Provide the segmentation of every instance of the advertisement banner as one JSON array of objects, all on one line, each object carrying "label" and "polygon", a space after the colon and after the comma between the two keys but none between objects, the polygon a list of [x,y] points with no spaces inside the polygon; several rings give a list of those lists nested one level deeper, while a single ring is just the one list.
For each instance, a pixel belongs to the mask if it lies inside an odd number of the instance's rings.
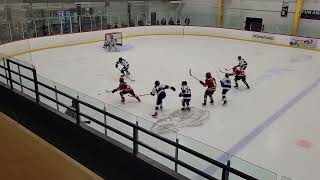
[{"label": "advertisement banner", "polygon": [[271,43],[274,42],[275,38],[273,34],[261,33],[254,32],[252,35],[252,38],[251,39],[256,41],[267,42]]},{"label": "advertisement banner", "polygon": [[302,48],[316,48],[318,43],[318,41],[319,40],[310,38],[298,37],[291,37],[290,42],[290,46]]},{"label": "advertisement banner", "polygon": [[320,20],[320,10],[304,10],[306,9],[302,10],[301,17],[303,19],[309,19]]}]

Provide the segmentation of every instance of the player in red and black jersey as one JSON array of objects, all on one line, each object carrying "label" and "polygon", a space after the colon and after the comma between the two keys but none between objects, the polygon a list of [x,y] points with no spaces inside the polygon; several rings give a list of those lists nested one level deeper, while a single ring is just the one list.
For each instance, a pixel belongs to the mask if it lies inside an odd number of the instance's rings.
[{"label": "player in red and black jersey", "polygon": [[242,80],[245,85],[246,85],[249,90],[250,88],[247,82],[246,81],[246,75],[244,71],[245,70],[240,69],[236,66],[232,68],[233,72],[234,73],[230,74],[235,76],[234,80],[235,82],[235,86],[233,87],[238,88],[238,80]]},{"label": "player in red and black jersey", "polygon": [[210,104],[214,104],[213,98],[212,96],[216,89],[216,82],[214,78],[212,77],[210,72],[207,72],[206,74],[206,78],[205,82],[201,81],[200,82],[204,87],[208,87],[207,88],[204,95],[204,103],[201,104],[204,106],[206,106],[207,100],[207,96],[209,96],[210,100]]},{"label": "player in red and black jersey", "polygon": [[119,84],[118,88],[117,88],[113,90],[112,89],[112,93],[114,93],[118,91],[120,91],[120,95],[122,100],[120,101],[123,103],[125,103],[125,100],[124,95],[126,94],[130,94],[131,96],[136,98],[139,102],[141,101],[139,97],[137,95],[136,96],[134,92],[129,85],[125,82],[123,78],[121,77],[119,80],[120,84]]}]

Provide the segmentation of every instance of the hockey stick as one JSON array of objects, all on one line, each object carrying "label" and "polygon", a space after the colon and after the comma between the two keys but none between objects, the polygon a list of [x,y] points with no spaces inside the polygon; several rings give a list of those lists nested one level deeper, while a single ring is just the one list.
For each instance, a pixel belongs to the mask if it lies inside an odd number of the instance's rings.
[{"label": "hockey stick", "polygon": [[131,79],[128,75],[126,76],[127,78],[128,79],[133,82],[135,82],[135,79]]},{"label": "hockey stick", "polygon": [[189,73],[191,77],[195,78],[196,80],[201,81],[200,79],[192,75],[191,69],[189,69]]},{"label": "hockey stick", "polygon": [[111,93],[113,91],[105,90],[106,93]]},{"label": "hockey stick", "polygon": [[216,73],[218,77],[218,78],[221,82],[221,80],[220,76],[217,70]]},{"label": "hockey stick", "polygon": [[152,94],[148,93],[146,94],[142,94],[138,96],[147,96]]}]

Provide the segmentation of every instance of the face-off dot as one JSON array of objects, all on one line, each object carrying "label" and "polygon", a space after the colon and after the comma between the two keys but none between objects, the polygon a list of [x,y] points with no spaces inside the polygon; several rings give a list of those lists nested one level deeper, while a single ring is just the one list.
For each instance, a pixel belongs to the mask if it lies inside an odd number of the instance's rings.
[{"label": "face-off dot", "polygon": [[308,149],[312,148],[313,146],[312,142],[311,142],[307,140],[298,140],[296,143],[298,146],[303,148]]}]

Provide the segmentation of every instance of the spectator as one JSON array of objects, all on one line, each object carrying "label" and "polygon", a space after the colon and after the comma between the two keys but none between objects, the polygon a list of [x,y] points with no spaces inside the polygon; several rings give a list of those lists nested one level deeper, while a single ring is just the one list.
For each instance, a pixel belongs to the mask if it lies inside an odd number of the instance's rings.
[{"label": "spectator", "polygon": [[172,17],[171,17],[168,23],[170,25],[174,25],[174,22]]},{"label": "spectator", "polygon": [[76,118],[76,114],[77,102],[74,100],[72,100],[72,105],[69,107],[72,109],[67,109],[65,112],[65,114],[73,118]]},{"label": "spectator", "polygon": [[114,29],[119,28],[119,26],[117,22],[116,22],[113,27]]},{"label": "spectator", "polygon": [[129,25],[130,27],[134,27],[135,25],[134,21],[131,19],[130,18]]},{"label": "spectator", "polygon": [[138,22],[138,26],[144,26],[144,24],[143,20],[139,20]]},{"label": "spectator", "polygon": [[158,19],[156,23],[158,25],[160,25],[160,23]]},{"label": "spectator", "polygon": [[161,25],[166,25],[167,23],[166,24],[166,19],[164,17],[161,21]]},{"label": "spectator", "polygon": [[190,23],[190,19],[187,17],[185,20],[185,25],[188,26],[189,26]]},{"label": "spectator", "polygon": [[177,20],[177,25],[181,25],[180,19],[178,17]]},{"label": "spectator", "polygon": [[149,21],[148,20],[147,26],[151,26],[151,22]]}]

